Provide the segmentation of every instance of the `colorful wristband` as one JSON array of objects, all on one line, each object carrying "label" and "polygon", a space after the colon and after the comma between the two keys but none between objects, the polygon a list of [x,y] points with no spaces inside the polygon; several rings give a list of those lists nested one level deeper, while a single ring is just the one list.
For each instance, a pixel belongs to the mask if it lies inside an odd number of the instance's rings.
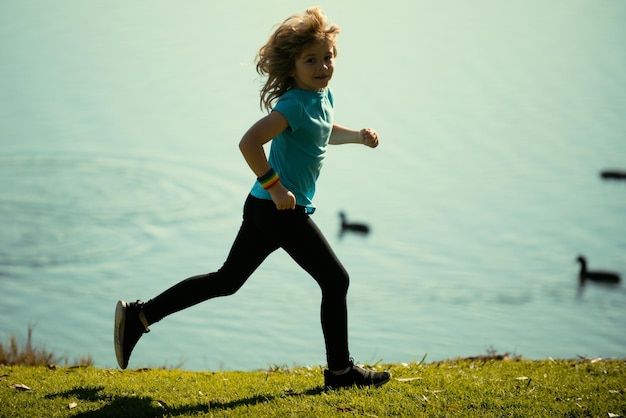
[{"label": "colorful wristband", "polygon": [[266,190],[267,190],[276,184],[279,180],[280,179],[278,174],[273,168],[269,168],[271,169],[266,173],[257,179],[261,186]]}]

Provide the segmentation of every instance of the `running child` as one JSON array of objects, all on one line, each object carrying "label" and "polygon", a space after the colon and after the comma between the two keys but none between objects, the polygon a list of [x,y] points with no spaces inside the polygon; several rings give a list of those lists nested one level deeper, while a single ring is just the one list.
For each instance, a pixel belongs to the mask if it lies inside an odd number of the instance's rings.
[{"label": "running child", "polygon": [[[315,7],[290,17],[279,26],[258,53],[256,60],[257,73],[267,78],[260,94],[261,106],[269,113],[254,124],[243,136],[239,144],[243,157],[257,178],[244,204],[242,224],[224,264],[215,272],[194,276],[180,282],[147,302],[118,302],[115,313],[114,343],[118,364],[123,370],[127,367],[131,353],[141,336],[149,330],[149,326],[176,312],[212,298],[235,294],[268,255],[280,248],[316,280],[321,289],[321,323],[325,344],[328,369],[324,371],[325,386],[333,388],[351,386],[379,386],[391,380],[391,373],[366,370],[354,364],[348,349],[347,296],[349,276],[311,217],[315,209],[313,198],[328,144],[359,143],[375,149],[378,144],[378,134],[371,128],[355,130],[335,124],[333,111],[334,99],[329,83],[333,75],[337,52],[336,37],[340,30],[338,26],[329,24],[319,8]],[[269,159],[262,146],[270,141]]]}]

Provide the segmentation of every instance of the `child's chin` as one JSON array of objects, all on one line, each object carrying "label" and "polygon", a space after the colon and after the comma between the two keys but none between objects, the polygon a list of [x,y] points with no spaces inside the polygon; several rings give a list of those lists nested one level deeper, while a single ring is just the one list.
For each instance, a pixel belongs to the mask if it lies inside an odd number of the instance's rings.
[{"label": "child's chin", "polygon": [[321,88],[325,88],[329,85],[330,79],[318,79],[316,85],[320,87]]}]

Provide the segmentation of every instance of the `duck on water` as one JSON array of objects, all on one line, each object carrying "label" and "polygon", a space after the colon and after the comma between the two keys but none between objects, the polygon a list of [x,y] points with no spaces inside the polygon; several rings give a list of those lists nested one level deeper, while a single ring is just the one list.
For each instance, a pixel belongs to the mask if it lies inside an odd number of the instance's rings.
[{"label": "duck on water", "polygon": [[626,171],[624,170],[605,170],[601,172],[601,177],[605,179],[624,180],[626,180]]},{"label": "duck on water", "polygon": [[604,271],[595,271],[587,270],[587,262],[585,257],[581,255],[582,256],[578,256],[577,260],[580,264],[579,282],[582,287],[587,280],[598,283],[611,284],[617,284],[621,282],[621,278],[619,274],[614,272]]},{"label": "duck on water", "polygon": [[362,234],[367,234],[371,231],[368,225],[362,223],[358,223],[348,222],[347,218],[344,212],[340,212],[339,215],[341,220],[340,231],[341,236],[346,232],[354,232]]}]

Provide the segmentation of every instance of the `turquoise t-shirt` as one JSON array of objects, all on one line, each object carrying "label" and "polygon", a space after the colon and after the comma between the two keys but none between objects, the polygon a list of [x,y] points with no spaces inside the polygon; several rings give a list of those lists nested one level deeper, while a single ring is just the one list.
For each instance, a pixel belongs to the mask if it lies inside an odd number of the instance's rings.
[{"label": "turquoise t-shirt", "polygon": [[[315,209],[312,203],[316,182],[319,176],[332,129],[334,113],[333,109],[334,103],[331,90],[327,88],[319,92],[309,91],[295,88],[288,91],[281,97],[272,111],[280,112],[288,121],[289,127],[270,142],[271,146],[268,160],[271,167],[279,174],[281,183],[296,196],[296,204],[307,208],[307,213],[312,213]],[[271,200],[270,194],[256,181],[250,193],[257,198]]]}]

